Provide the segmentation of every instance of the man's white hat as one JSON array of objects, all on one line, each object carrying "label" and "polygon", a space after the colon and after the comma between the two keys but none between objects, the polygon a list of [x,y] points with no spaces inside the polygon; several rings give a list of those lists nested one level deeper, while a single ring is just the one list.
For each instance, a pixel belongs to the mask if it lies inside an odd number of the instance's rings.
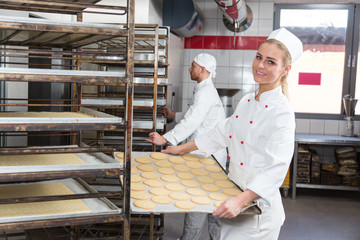
[{"label": "man's white hat", "polygon": [[213,78],[215,78],[216,74],[216,59],[212,55],[204,53],[202,53],[198,55],[192,60],[196,63],[202,67],[206,67],[204,68],[210,73]]},{"label": "man's white hat", "polygon": [[297,37],[292,33],[284,28],[280,28],[280,29],[275,30],[269,35],[268,39],[275,39],[279,41],[285,45],[289,51],[292,59],[292,63],[294,63],[301,55],[303,51],[303,45],[299,38]]}]

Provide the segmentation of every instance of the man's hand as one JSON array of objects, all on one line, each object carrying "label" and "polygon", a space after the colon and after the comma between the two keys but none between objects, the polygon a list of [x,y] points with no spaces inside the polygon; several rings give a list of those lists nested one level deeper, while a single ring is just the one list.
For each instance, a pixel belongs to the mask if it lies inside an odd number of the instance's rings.
[{"label": "man's hand", "polygon": [[169,107],[165,106],[163,106],[162,108],[161,106],[160,113],[163,114],[164,114],[167,119],[175,119],[175,112],[172,112]]},{"label": "man's hand", "polygon": [[168,142],[167,141],[163,136],[162,136],[156,132],[152,132],[150,133],[149,134],[149,139],[144,139],[147,141],[153,144],[158,145],[163,145]]}]

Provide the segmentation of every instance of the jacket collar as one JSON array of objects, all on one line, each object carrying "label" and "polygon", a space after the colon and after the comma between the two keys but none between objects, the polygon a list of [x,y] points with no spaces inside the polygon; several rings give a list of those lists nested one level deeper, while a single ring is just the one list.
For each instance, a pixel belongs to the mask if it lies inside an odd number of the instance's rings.
[{"label": "jacket collar", "polygon": [[[260,102],[267,101],[269,100],[278,98],[278,97],[283,95],[282,91],[282,87],[280,86],[276,88],[262,93],[260,96]],[[255,96],[253,97],[255,97],[259,90],[258,88],[255,92]]]},{"label": "jacket collar", "polygon": [[197,92],[198,91],[203,87],[207,85],[213,85],[211,78],[211,74],[207,79],[204,80],[199,83],[196,84],[194,88],[194,92]]}]

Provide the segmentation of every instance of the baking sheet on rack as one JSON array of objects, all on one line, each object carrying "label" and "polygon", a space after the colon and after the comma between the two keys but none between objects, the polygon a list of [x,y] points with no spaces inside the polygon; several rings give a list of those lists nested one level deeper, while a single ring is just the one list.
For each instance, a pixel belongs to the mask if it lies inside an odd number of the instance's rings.
[{"label": "baking sheet on rack", "polygon": [[[88,199],[81,199],[82,202],[87,206],[90,211],[81,213],[70,213],[60,214],[52,215],[54,214],[44,215],[36,215],[36,209],[34,209],[34,215],[28,216],[8,217],[4,217],[0,218],[0,223],[15,222],[51,219],[63,218],[74,217],[91,216],[100,215],[113,214],[120,213],[120,210],[108,200],[103,198],[102,199],[96,198],[90,198]],[[75,194],[80,194],[85,193],[96,192],[84,182],[79,180],[71,179],[67,179],[46,181],[34,183],[20,183],[14,185],[21,186],[41,184],[62,183],[67,187]],[[15,186],[12,184],[0,185],[3,186]]]},{"label": "baking sheet on rack", "polygon": [[[174,200],[169,204],[160,204],[154,202],[156,207],[152,209],[145,209],[134,206],[134,202],[137,200],[133,198],[130,199],[131,203],[131,208],[132,212],[137,213],[151,212],[158,213],[165,213],[188,212],[198,212],[211,213],[217,208],[214,203],[218,200],[213,200],[208,197],[210,192],[203,189],[200,187],[203,183],[199,182],[200,186],[196,188],[204,190],[206,193],[205,197],[209,198],[211,201],[211,203],[207,205],[194,204],[197,206],[195,208],[186,210],[187,209],[182,209],[175,206],[175,202],[178,200]],[[156,160],[150,157],[151,152],[132,152],[132,157],[131,161],[132,169],[132,176],[136,175],[141,177],[142,171],[137,167],[142,164],[135,161],[136,157],[147,157],[153,160],[152,163],[148,164],[155,168],[155,172],[161,177],[163,174],[159,173],[157,168],[160,168],[153,163],[158,160]],[[256,209],[255,205],[255,202],[243,210],[242,214],[260,214],[260,210]],[[148,180],[144,178],[139,183],[143,184],[147,188],[142,192],[144,192],[150,195],[150,200],[151,202],[151,197],[155,196],[148,191],[152,188],[144,184],[144,180]],[[161,181],[163,184],[162,189],[165,185],[169,183],[164,181],[160,178],[155,179]],[[178,192],[186,193],[186,191],[189,187],[184,186],[184,190]],[[197,181],[196,178],[199,176],[193,173],[194,177],[192,180]],[[114,156],[117,160],[122,161],[115,155],[119,152],[114,152]],[[241,190],[234,184],[233,189]],[[222,186],[218,192],[221,192],[225,189]],[[222,168],[216,161],[215,166]],[[137,169],[139,173],[134,173],[133,169]],[[183,179],[179,178],[178,184],[180,184]],[[223,169],[220,173],[227,175]],[[175,164],[171,163],[171,168],[173,168]],[[175,170],[175,177],[179,171]],[[165,154],[169,157],[175,155]],[[207,165],[202,163],[203,164],[202,169]],[[208,175],[215,172],[208,172]],[[251,208],[252,211],[245,211],[249,209]],[[191,173],[191,168],[187,172]],[[226,181],[232,182],[231,180],[227,179]],[[189,194],[187,194],[191,197],[195,197]],[[214,179],[214,183],[218,180]],[[196,155],[199,156],[201,159],[201,155]],[[228,198],[232,198],[229,195]],[[186,201],[192,201],[190,199]],[[169,159],[167,157],[166,161]],[[130,192],[135,192],[134,190]],[[171,192],[170,190],[167,191]]]},{"label": "baking sheet on rack", "polygon": [[122,120],[122,118],[113,116],[105,113],[86,108],[81,108],[79,112],[0,112],[0,124],[37,124],[76,123],[120,123]]},{"label": "baking sheet on rack", "polygon": [[[44,165],[28,165],[24,166],[24,165],[19,166],[17,165],[9,166],[5,166],[1,164],[1,158],[6,158],[6,155],[0,155],[0,173],[15,173],[38,172],[54,171],[75,170],[79,170],[102,169],[107,169],[114,168],[119,169],[119,162],[115,161],[112,157],[108,156],[103,153],[66,153],[69,154],[73,154],[81,159],[85,164],[64,164],[58,165],[60,164]],[[44,156],[50,156],[50,154],[33,154],[31,155]],[[19,156],[18,154],[13,156]],[[26,161],[26,159],[23,160]]]}]

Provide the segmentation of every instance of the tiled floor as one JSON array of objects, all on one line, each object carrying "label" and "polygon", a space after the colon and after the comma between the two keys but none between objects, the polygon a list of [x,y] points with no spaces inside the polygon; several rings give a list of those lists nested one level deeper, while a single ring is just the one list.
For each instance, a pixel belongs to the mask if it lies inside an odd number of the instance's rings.
[{"label": "tiled floor", "polygon": [[[360,193],[356,192],[333,191],[302,189],[297,191],[297,197],[295,201],[289,197],[283,199],[284,206],[286,214],[286,218],[285,223],[281,230],[279,240],[360,240]],[[165,214],[165,221],[164,240],[174,240],[180,236],[182,232],[183,222],[183,214]],[[208,240],[207,229],[205,226],[202,235],[201,240]]]}]

